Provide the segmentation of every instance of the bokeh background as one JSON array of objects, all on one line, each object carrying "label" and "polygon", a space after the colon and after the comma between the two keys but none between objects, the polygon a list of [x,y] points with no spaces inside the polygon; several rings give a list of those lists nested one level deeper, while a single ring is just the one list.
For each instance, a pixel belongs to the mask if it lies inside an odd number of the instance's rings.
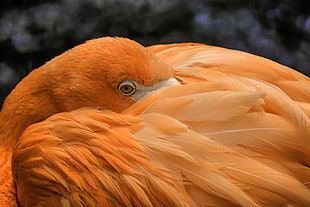
[{"label": "bokeh background", "polygon": [[305,74],[310,75],[310,45],[309,41],[310,33],[310,0],[30,0],[1,0],[0,7],[0,107],[3,100],[18,81],[33,69],[68,49],[89,39],[104,36],[119,36],[128,37],[137,41],[146,46],[161,43],[184,42],[201,42],[245,51],[271,59],[300,71]]}]

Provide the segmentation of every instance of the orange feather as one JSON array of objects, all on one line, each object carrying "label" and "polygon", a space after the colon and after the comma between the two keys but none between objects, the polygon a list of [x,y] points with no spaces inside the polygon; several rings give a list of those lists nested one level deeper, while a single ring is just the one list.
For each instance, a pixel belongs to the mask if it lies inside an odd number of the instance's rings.
[{"label": "orange feather", "polygon": [[0,113],[1,164],[0,173],[0,206],[62,206],[232,206],[310,206],[310,79],[291,69],[266,59],[242,52],[193,43],[157,45],[146,48],[129,39],[105,37],[89,41],[68,51],[35,70],[19,83],[6,100]]}]

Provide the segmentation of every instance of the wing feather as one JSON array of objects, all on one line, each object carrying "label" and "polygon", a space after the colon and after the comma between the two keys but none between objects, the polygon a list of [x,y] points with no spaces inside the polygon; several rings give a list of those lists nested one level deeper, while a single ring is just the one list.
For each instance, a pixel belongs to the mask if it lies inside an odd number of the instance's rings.
[{"label": "wing feather", "polygon": [[[154,160],[165,160],[165,164],[174,171],[180,171],[186,178],[187,182],[191,182],[207,194],[221,197],[227,201],[227,205],[231,203],[243,206],[260,206],[262,204],[259,198],[264,194],[276,194],[277,200],[269,199],[265,198],[263,202],[276,204],[279,205],[285,201],[286,204],[291,203],[302,206],[306,206],[310,202],[308,198],[310,194],[309,189],[304,184],[281,168],[273,169],[272,167],[250,157],[217,143],[209,138],[196,133],[188,129],[188,131],[173,135],[161,134],[165,131],[158,131],[157,136],[153,133],[150,137],[148,128],[144,128],[135,135],[142,138],[143,146],[154,149],[147,151]],[[169,128],[169,122],[175,122],[175,120],[159,114],[145,114],[144,119],[145,125],[156,129]],[[157,144],[153,144],[158,141],[159,137],[164,137],[166,141],[172,142],[197,161],[193,162],[188,159],[182,159],[182,156],[178,156],[166,153],[162,148],[168,149],[169,145]],[[152,139],[152,141],[145,141],[145,139]],[[291,191],[292,187],[297,191]],[[163,120],[158,122],[159,117]],[[184,126],[181,122],[179,126]]]}]

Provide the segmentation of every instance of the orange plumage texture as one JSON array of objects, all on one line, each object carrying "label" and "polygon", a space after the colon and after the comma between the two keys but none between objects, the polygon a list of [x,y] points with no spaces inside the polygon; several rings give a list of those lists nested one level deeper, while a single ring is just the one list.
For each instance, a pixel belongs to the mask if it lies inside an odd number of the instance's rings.
[{"label": "orange plumage texture", "polygon": [[[310,206],[310,79],[294,70],[266,59],[243,52],[194,43],[157,45],[146,48],[133,41],[123,38],[104,37],[86,42],[62,54],[34,71],[21,81],[7,98],[0,113],[0,206],[66,206],[205,206],[256,206]],[[128,81],[135,86],[135,94],[122,94],[119,87],[124,81]],[[174,79],[180,83],[166,82]]]}]

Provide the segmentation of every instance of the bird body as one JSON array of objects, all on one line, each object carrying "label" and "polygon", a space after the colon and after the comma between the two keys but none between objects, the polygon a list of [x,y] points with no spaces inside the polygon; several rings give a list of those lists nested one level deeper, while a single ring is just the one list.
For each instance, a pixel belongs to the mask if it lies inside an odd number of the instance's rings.
[{"label": "bird body", "polygon": [[0,202],[2,206],[35,206],[246,206],[310,206],[310,119],[310,82],[309,78],[291,69],[266,59],[243,52],[194,43],[157,45],[146,48],[128,39],[106,37],[89,41],[70,50],[37,69],[21,82],[6,100],[0,115],[0,127],[1,149],[4,153],[1,158]]}]

